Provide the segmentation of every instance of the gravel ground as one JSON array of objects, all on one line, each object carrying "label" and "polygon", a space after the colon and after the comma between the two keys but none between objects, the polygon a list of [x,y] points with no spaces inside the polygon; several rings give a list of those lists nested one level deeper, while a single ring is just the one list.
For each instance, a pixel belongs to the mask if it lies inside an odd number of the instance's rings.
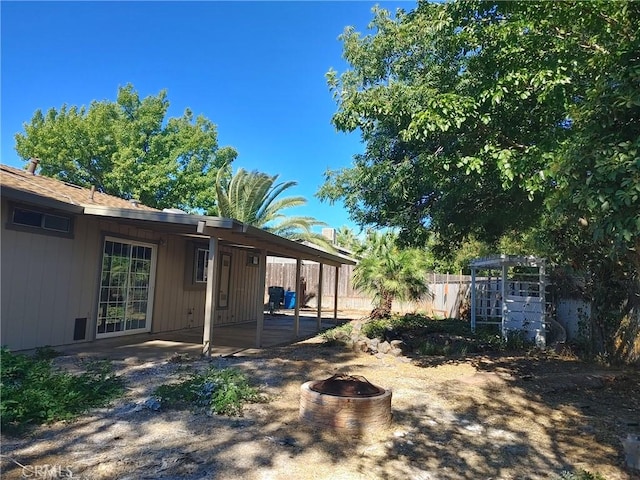
[{"label": "gravel ground", "polygon": [[[248,405],[242,418],[200,415],[187,411],[154,411],[145,405],[156,385],[178,378],[185,365],[203,369],[209,361],[201,359],[179,362],[167,360],[139,363],[130,359],[115,363],[119,373],[127,377],[128,393],[109,408],[95,410],[73,422],[38,427],[22,438],[2,436],[2,479],[25,478],[142,479],[299,479],[413,479],[417,480],[490,479],[551,479],[565,470],[583,469],[601,474],[608,480],[640,479],[639,472],[626,469],[620,437],[640,432],[640,376],[637,370],[612,370],[557,356],[434,358],[379,357],[324,344],[320,336],[297,344],[262,351],[250,356],[211,359],[212,364],[240,369],[271,398],[268,403]],[[300,387],[305,381],[324,379],[338,372],[362,375],[374,384],[392,389],[392,427],[358,436],[337,434],[300,423],[298,416]],[[71,367],[79,360],[74,357],[57,358],[58,364]]]}]

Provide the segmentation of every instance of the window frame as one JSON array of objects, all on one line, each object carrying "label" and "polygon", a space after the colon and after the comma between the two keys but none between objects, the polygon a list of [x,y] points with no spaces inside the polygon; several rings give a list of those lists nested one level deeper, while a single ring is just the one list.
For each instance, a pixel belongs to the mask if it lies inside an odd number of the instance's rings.
[{"label": "window frame", "polygon": [[[230,296],[233,272],[232,267],[235,255],[232,251],[219,251],[217,260],[218,264],[216,302],[216,309],[223,310],[230,308]],[[205,291],[207,284],[206,280],[198,279],[198,257],[200,252],[209,251],[208,245],[203,242],[191,241],[187,243],[184,279],[184,289],[191,291]],[[206,271],[208,259],[208,252],[207,255],[207,261],[204,265],[206,276]]]},{"label": "window frame", "polygon": [[[196,245],[194,248],[193,271],[192,279],[194,284],[199,285],[206,285],[208,277],[208,269],[209,249],[201,246]],[[203,262],[202,267],[200,264],[200,253],[203,253]],[[200,272],[202,272],[202,278],[198,278],[200,277]]]},{"label": "window frame", "polygon": [[[75,216],[67,213],[28,205],[9,203],[10,213],[6,223],[6,228],[12,230],[37,234],[67,238],[74,238],[74,223]],[[16,222],[15,216],[18,211],[26,212],[33,214],[40,215],[40,225],[36,225]],[[45,226],[47,218],[52,219],[62,219],[68,221],[68,228],[66,231]]]}]

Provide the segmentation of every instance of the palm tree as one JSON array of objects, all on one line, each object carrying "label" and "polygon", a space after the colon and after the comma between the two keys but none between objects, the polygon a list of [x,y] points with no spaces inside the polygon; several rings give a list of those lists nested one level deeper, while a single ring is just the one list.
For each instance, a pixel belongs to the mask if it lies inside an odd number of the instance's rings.
[{"label": "palm tree", "polygon": [[277,182],[279,175],[272,176],[255,170],[250,172],[240,168],[232,177],[229,165],[218,170],[216,185],[216,194],[217,216],[235,219],[289,239],[298,240],[306,240],[326,248],[335,250],[329,241],[319,233],[312,232],[312,227],[327,225],[309,216],[288,216],[282,213],[284,209],[306,205],[305,197],[297,196],[279,198],[286,190],[298,184],[294,181]]},{"label": "palm tree", "polygon": [[381,233],[369,231],[360,252],[361,258],[354,270],[353,282],[354,288],[373,294],[376,305],[371,314],[371,318],[382,318],[390,316],[393,300],[418,300],[429,292],[426,274],[427,263],[425,253],[419,249],[411,248],[400,249],[396,243],[397,237],[393,232]]},{"label": "palm tree", "polygon": [[336,231],[336,243],[342,247],[346,248],[354,252],[358,250],[361,247],[362,241],[359,237],[354,230],[346,226],[341,226]]}]

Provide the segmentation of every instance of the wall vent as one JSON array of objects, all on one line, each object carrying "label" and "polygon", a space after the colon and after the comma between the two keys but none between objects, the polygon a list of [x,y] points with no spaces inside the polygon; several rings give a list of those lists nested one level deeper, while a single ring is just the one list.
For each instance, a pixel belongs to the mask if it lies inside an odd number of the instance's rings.
[{"label": "wall vent", "polygon": [[75,341],[82,340],[86,340],[86,333],[87,317],[77,318],[75,319],[73,339]]}]

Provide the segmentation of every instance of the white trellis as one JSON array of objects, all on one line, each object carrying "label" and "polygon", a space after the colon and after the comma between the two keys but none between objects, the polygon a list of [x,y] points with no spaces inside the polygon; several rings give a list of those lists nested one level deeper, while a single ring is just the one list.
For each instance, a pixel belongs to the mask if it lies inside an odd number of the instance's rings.
[{"label": "white trellis", "polygon": [[547,311],[545,269],[545,259],[529,256],[500,255],[474,259],[470,264],[472,277],[471,294],[471,329],[475,332],[477,325],[494,325],[500,327],[503,338],[507,338],[510,332],[518,331],[523,333],[527,339],[534,341],[538,346],[544,346],[546,342]]}]

